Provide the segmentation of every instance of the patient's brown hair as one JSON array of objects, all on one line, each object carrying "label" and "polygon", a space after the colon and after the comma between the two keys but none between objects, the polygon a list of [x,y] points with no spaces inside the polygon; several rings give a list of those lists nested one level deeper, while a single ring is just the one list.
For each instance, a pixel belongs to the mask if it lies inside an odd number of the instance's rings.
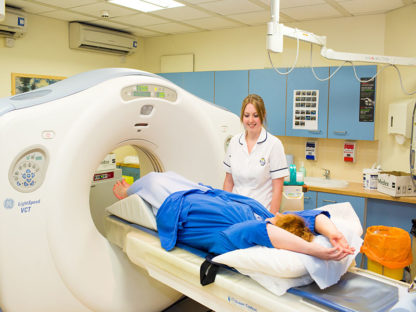
[{"label": "patient's brown hair", "polygon": [[274,226],[275,225],[297,236],[298,236],[307,241],[310,242],[313,240],[314,236],[307,226],[306,225],[304,219],[299,216],[292,214],[287,214],[283,215],[279,215],[277,218],[273,218],[274,222]]}]

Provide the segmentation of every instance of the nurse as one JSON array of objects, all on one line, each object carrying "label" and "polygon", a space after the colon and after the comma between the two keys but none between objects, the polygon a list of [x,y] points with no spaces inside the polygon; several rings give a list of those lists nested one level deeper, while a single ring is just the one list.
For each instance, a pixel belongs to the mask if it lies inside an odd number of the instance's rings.
[{"label": "nurse", "polygon": [[255,94],[250,94],[243,100],[242,105],[240,119],[244,127],[245,131],[234,136],[230,141],[224,161],[224,165],[226,172],[223,188],[226,191],[231,192],[253,198],[258,201],[272,213],[275,214],[279,212],[282,195],[284,177],[288,176],[289,174],[284,148],[280,140],[265,130],[264,125],[266,122],[266,112],[264,103],[262,98]]}]

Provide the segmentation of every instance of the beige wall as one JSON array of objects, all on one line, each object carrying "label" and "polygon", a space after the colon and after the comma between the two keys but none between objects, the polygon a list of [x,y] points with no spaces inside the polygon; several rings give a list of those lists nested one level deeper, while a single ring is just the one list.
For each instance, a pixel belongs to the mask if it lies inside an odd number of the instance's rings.
[{"label": "beige wall", "polygon": [[[68,49],[68,26],[66,22],[29,14],[28,32],[24,38],[16,40],[14,48],[4,47],[4,41],[0,37],[0,97],[10,96],[10,76],[11,72],[64,76],[70,76],[77,73],[97,68],[108,67],[124,67],[135,68],[153,72],[160,72],[160,56],[193,53],[195,57],[195,71],[251,69],[270,67],[265,47],[266,25],[260,26],[151,38],[140,39],[138,52],[126,58],[110,55]],[[416,56],[416,42],[409,37],[408,30],[416,28],[416,6],[414,5],[387,14],[306,22],[287,25],[327,36],[328,47],[342,51],[393,55]],[[333,178],[361,182],[361,170],[375,163],[381,163],[385,169],[392,169],[408,171],[408,141],[405,146],[398,146],[386,130],[388,103],[405,96],[400,90],[398,78],[394,70],[388,69],[377,79],[378,88],[376,114],[376,134],[381,140],[372,142],[366,141],[357,141],[357,163],[347,164],[342,161],[342,140],[318,139],[318,158],[316,162],[304,161],[309,175],[319,176],[322,168],[330,168]],[[281,137],[287,152],[294,154],[297,166],[304,158],[304,145],[307,138]],[[285,39],[284,53],[271,56],[277,66],[291,66],[295,57],[296,41],[291,39]],[[415,69],[401,67],[404,83],[409,90],[416,89],[416,80]],[[309,44],[302,43],[298,66],[309,66]],[[313,62],[314,66],[324,66],[338,64],[321,58],[318,54],[319,50],[315,48]]]},{"label": "beige wall", "polygon": [[142,41],[139,41],[139,51],[131,56],[124,57],[99,53],[69,49],[68,44],[68,23],[49,18],[28,14],[28,31],[24,37],[16,40],[13,48],[5,47],[3,38],[0,38],[0,97],[11,96],[11,73],[21,73],[47,75],[62,76],[68,77],[78,73],[94,69],[106,67],[119,67],[140,68],[141,55],[143,54],[143,46]]},{"label": "beige wall", "polygon": [[[218,70],[229,70],[263,68],[271,68],[265,47],[266,35],[266,25],[225,30],[145,39],[145,59],[144,70],[155,72],[160,72],[160,56],[190,53],[195,53],[195,71]],[[322,35],[327,35],[328,47],[337,50],[350,52],[384,54],[384,42],[386,23],[385,15],[375,15],[371,16],[316,21],[287,25]],[[303,161],[309,175],[318,176],[322,174],[321,167],[330,169],[332,178],[361,182],[362,178],[362,169],[367,168],[378,161],[377,156],[378,142],[361,141],[357,143],[357,162],[352,164],[343,162],[343,140],[319,139],[318,144],[318,161]],[[284,144],[287,153],[293,154],[298,168],[305,157],[305,147],[306,138],[280,137]],[[272,55],[273,63],[277,66],[292,66],[296,53],[296,40],[290,39],[284,39],[284,53]],[[297,66],[301,67],[310,66],[310,44],[300,43],[301,50]],[[326,60],[319,56],[319,48],[314,48],[313,66],[322,66],[335,65],[339,63]]]},{"label": "beige wall", "polygon": [[[415,99],[416,95],[409,96],[402,92],[400,85],[398,73],[392,68],[388,68],[383,75],[383,83],[382,96],[383,100],[381,104],[380,110],[384,118],[380,120],[379,127],[380,144],[379,155],[380,161],[385,168],[405,171],[409,172],[409,139],[402,145],[397,144],[392,135],[387,134],[388,112],[388,104],[398,99],[411,98]],[[385,54],[390,55],[412,57],[416,57],[416,42],[414,39],[413,30],[416,29],[416,4],[406,8],[389,13],[386,18]],[[412,67],[400,67],[404,88],[408,91],[416,91],[416,66]]]}]

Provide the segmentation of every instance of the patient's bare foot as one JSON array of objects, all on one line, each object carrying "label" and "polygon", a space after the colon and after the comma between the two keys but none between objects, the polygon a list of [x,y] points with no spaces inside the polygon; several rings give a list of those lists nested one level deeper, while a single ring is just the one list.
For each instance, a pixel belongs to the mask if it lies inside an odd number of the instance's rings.
[{"label": "patient's bare foot", "polygon": [[113,192],[115,196],[119,199],[123,199],[127,197],[127,190],[130,186],[124,179],[121,181],[117,181],[113,187]]}]

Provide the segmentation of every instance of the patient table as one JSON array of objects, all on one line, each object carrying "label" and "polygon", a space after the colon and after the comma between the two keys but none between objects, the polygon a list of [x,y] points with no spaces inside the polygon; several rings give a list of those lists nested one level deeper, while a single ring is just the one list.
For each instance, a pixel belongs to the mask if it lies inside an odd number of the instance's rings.
[{"label": "patient table", "polygon": [[[161,246],[156,232],[118,218],[114,216],[107,216],[105,222],[108,240],[122,249],[133,263],[147,271],[151,277],[175,289],[215,311],[329,311],[370,312],[374,309],[362,307],[359,311],[338,305],[330,301],[330,295],[323,299],[322,295],[318,298],[308,291],[303,291],[301,287],[291,289],[285,294],[281,296],[276,296],[254,281],[249,277],[232,270],[223,269],[219,271],[214,282],[206,286],[200,285],[200,268],[205,259],[206,253],[186,246],[179,246],[169,252],[165,251]],[[387,287],[397,287],[402,298],[407,295],[407,284],[389,279],[358,268],[351,268],[346,277],[368,280],[370,275],[372,279],[382,282]],[[406,303],[404,307],[411,307],[406,310],[396,310],[401,312],[410,311],[413,305]],[[413,301],[414,307],[416,307],[416,299],[414,295],[408,299]],[[379,294],[379,299],[382,300],[383,294]]]}]

